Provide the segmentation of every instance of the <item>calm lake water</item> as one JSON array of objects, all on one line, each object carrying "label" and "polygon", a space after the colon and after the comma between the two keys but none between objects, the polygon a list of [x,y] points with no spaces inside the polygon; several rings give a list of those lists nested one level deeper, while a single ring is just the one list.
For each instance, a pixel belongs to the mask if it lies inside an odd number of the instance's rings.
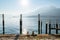
[{"label": "calm lake water", "polygon": [[[29,31],[29,32],[31,35],[32,31],[34,31],[36,35],[38,33],[38,15],[29,15],[28,17],[27,15],[23,15],[23,20],[22,21],[24,22],[22,24],[23,24],[23,34],[26,34],[27,31]],[[7,17],[5,16],[5,32],[6,34],[19,34],[19,29],[21,28],[19,27],[19,16],[12,16],[12,17]],[[50,19],[52,24],[55,24],[56,22],[55,23],[56,19],[58,19],[58,22],[60,24],[60,21],[59,21],[60,19],[53,16],[49,17],[48,16],[41,16],[40,19],[42,20],[42,34],[45,34],[45,30],[46,28],[45,28],[45,25],[48,21]],[[2,17],[0,16],[0,34],[2,34],[3,31],[2,31]],[[52,30],[52,34],[55,34],[55,30]],[[54,25],[52,25],[53,27]],[[59,25],[60,26],[60,25]],[[60,31],[59,31],[60,32]],[[60,34],[60,33],[59,33]]]}]

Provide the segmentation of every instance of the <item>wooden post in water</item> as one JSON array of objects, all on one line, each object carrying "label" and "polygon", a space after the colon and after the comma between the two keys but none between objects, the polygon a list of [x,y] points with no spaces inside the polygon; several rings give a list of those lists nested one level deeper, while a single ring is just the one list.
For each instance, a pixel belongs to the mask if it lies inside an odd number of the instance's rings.
[{"label": "wooden post in water", "polygon": [[47,33],[47,28],[48,24],[46,22],[46,35]]},{"label": "wooden post in water", "polygon": [[42,33],[42,20],[41,22],[41,35]]},{"label": "wooden post in water", "polygon": [[5,34],[5,30],[4,19],[4,14],[2,14],[2,18],[3,28],[3,34]]},{"label": "wooden post in water", "polygon": [[20,34],[22,34],[22,13],[20,16]]},{"label": "wooden post in water", "polygon": [[49,20],[49,34],[51,34],[51,22]]},{"label": "wooden post in water", "polygon": [[56,34],[58,34],[58,24],[56,22]]},{"label": "wooden post in water", "polygon": [[40,14],[38,14],[38,34],[40,34]]}]

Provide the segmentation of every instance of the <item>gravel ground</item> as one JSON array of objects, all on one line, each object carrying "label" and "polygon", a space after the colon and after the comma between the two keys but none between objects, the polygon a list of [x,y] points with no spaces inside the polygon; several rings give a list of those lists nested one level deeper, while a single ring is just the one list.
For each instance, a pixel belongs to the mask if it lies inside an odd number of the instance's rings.
[{"label": "gravel ground", "polygon": [[60,39],[46,39],[48,38],[44,39],[27,39],[25,38],[21,39],[17,39],[5,38],[0,38],[0,40],[60,40]]},{"label": "gravel ground", "polygon": [[42,35],[44,34],[40,35],[42,34],[36,36],[26,35],[15,35],[11,34],[13,35],[0,35],[0,40],[60,40],[60,36],[58,35],[59,36],[53,35],[48,35],[46,34]]}]

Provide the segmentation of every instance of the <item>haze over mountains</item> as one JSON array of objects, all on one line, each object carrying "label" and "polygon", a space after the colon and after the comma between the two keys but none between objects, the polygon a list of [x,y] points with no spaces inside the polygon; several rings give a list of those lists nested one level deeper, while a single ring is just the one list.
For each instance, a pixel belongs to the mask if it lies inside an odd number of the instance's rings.
[{"label": "haze over mountains", "polygon": [[[36,14],[47,15],[51,15],[60,16],[59,13],[60,15],[60,8],[58,8],[51,6],[53,7],[49,7],[39,8],[37,9],[32,12],[29,13],[32,14]],[[29,14],[28,12],[27,14]]]}]

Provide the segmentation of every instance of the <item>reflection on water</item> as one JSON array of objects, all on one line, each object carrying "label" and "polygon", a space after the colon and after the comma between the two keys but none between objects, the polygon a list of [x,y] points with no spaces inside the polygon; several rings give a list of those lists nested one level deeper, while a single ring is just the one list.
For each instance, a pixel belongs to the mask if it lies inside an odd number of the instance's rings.
[{"label": "reflection on water", "polygon": [[[37,33],[38,29],[38,20],[37,16],[33,16],[29,17],[27,16],[23,16],[23,34],[26,34],[28,30],[31,35],[32,31],[36,32],[35,33],[36,35],[38,32]],[[7,18],[6,16],[5,21],[5,33],[8,34],[19,34],[19,28],[20,30],[19,23],[19,17],[15,18],[17,17],[13,18],[15,17]],[[48,19],[51,19],[48,17],[41,17],[42,23],[43,21],[42,30],[42,34],[46,33],[45,32],[45,23],[46,23]],[[2,17],[0,17],[1,21],[0,19],[0,33],[2,33]],[[55,18],[51,18],[52,23],[56,22],[55,21],[53,21],[57,19]],[[52,33],[55,33],[55,30],[52,30]],[[60,19],[59,18],[59,20],[60,20]]]},{"label": "reflection on water", "polygon": [[27,34],[27,29],[23,28],[23,34]]}]

